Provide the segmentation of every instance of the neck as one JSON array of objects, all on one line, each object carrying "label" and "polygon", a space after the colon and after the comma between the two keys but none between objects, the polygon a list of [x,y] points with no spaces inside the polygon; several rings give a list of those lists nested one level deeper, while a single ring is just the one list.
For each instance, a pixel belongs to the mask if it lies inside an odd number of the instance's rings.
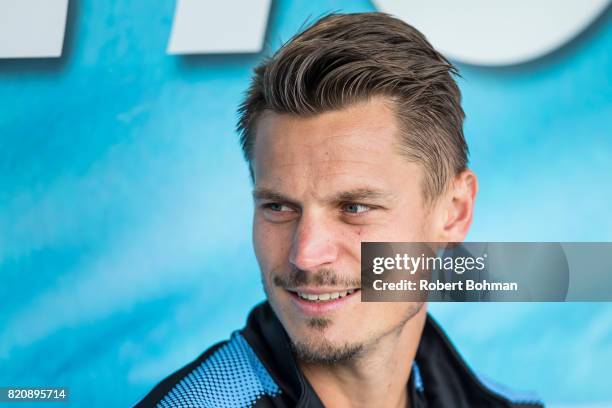
[{"label": "neck", "polygon": [[404,408],[410,406],[407,384],[422,332],[426,317],[426,309],[425,304],[419,312],[399,328],[383,336],[373,344],[365,348],[357,358],[346,363],[334,365],[299,362],[300,368],[325,406],[330,407],[367,407]]}]

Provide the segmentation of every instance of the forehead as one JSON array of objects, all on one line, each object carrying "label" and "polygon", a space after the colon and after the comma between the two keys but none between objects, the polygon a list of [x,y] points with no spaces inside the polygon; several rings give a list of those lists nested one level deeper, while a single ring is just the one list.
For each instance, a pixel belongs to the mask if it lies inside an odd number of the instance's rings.
[{"label": "forehead", "polygon": [[259,120],[256,131],[253,164],[256,186],[261,187],[302,191],[310,189],[314,192],[334,192],[340,189],[366,187],[391,188],[403,178],[417,175],[417,167],[399,153],[400,132],[395,115],[388,100],[377,98],[341,109],[308,117],[267,112]]}]

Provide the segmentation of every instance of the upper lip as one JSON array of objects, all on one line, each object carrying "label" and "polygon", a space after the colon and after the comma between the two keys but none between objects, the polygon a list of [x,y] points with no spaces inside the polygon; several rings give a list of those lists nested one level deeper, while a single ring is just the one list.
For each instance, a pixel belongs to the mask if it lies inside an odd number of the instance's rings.
[{"label": "upper lip", "polygon": [[296,292],[310,294],[322,294],[327,293],[342,292],[352,290],[357,290],[361,288],[357,287],[341,288],[321,287],[298,287],[294,288],[284,288],[291,292]]}]

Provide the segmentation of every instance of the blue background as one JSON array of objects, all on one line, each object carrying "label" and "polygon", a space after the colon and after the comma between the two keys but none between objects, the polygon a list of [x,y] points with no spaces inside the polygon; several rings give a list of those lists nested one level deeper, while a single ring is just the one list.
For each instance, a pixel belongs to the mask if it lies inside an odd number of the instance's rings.
[{"label": "blue background", "polygon": [[[264,296],[250,242],[250,185],[235,134],[236,109],[259,55],[181,57],[165,55],[175,2],[70,1],[65,52],[61,59],[0,61],[0,385],[61,385],[71,387],[71,406],[106,407],[133,404],[159,380],[241,326],[249,309]],[[479,175],[481,188],[470,240],[579,241],[611,241],[612,159],[612,20],[610,9],[572,43],[536,61],[515,67],[487,68],[460,65],[472,166]],[[612,406],[612,304],[575,304],[435,304],[430,307],[470,363],[479,371],[509,386],[536,391],[554,406]],[[273,7],[265,40],[272,51],[291,36],[305,20],[330,11],[372,11],[369,1],[276,1]]]}]

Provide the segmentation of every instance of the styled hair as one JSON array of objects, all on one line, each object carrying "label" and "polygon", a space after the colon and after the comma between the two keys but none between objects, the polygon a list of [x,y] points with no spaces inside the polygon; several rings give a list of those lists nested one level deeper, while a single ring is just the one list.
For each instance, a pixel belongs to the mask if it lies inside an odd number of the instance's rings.
[{"label": "styled hair", "polygon": [[253,177],[252,163],[257,120],[264,111],[302,116],[306,117],[329,111],[338,110],[355,103],[382,96],[390,100],[399,124],[401,134],[400,151],[410,160],[421,164],[424,169],[423,191],[426,200],[432,200],[442,193],[451,178],[467,167],[468,148],[463,133],[464,112],[461,106],[461,93],[454,79],[458,72],[450,62],[432,47],[423,34],[404,22],[387,14],[375,13],[331,14],[320,19],[304,31],[294,36],[270,57],[266,59],[255,68],[249,89],[239,109],[238,131],[243,152]]}]

